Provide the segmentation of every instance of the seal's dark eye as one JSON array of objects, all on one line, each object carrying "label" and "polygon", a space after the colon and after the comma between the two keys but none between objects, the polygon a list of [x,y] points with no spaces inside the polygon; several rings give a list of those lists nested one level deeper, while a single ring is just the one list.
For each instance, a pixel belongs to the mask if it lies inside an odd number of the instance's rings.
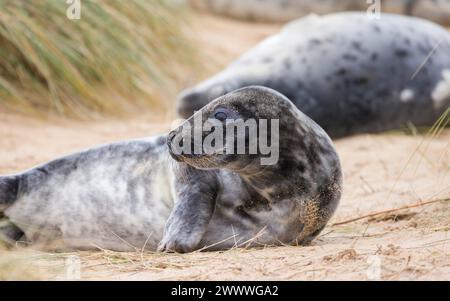
[{"label": "seal's dark eye", "polygon": [[216,119],[220,121],[225,121],[227,118],[227,114],[223,112],[218,112],[214,114],[215,119]]}]

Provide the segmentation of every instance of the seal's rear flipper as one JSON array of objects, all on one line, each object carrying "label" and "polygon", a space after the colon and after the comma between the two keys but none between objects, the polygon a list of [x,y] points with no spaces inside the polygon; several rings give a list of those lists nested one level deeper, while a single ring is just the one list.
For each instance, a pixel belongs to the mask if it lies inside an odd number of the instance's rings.
[{"label": "seal's rear flipper", "polygon": [[11,204],[15,202],[17,198],[19,183],[19,178],[16,176],[0,176],[0,212],[2,212],[8,208]]}]

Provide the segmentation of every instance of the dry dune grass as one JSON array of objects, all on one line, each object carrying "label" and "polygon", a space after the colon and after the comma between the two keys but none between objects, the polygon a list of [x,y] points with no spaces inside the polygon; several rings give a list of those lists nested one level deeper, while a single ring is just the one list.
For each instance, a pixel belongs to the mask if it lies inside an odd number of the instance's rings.
[{"label": "dry dune grass", "polygon": [[[171,1],[160,0],[152,1],[137,0],[129,1],[82,1],[80,20],[69,20],[66,16],[67,5],[65,1],[18,1],[0,0],[0,95],[3,104],[21,111],[36,113],[47,111],[80,117],[100,112],[119,115],[150,107],[154,110],[168,110],[166,103],[160,100],[176,95],[181,78],[180,71],[183,67],[198,68],[193,40],[188,38],[188,14],[184,7],[175,4]],[[161,86],[165,87],[162,94]]]},{"label": "dry dune grass", "polygon": [[[67,265],[67,258],[78,258],[81,279],[136,280],[329,280],[337,279],[354,280],[378,279],[389,280],[450,280],[450,246],[449,223],[450,218],[449,153],[450,130],[441,128],[448,120],[448,116],[429,133],[419,134],[416,130],[391,132],[378,135],[360,135],[335,141],[341,158],[345,176],[344,194],[337,212],[330,223],[311,246],[301,247],[282,246],[253,249],[240,248],[222,252],[196,252],[189,254],[169,254],[137,251],[120,253],[105,250],[64,253],[42,252],[27,248],[0,252],[0,279],[65,279],[78,278],[67,272],[73,265]],[[166,131],[170,125],[169,118],[144,112],[129,119],[100,119],[82,123],[55,117],[46,121],[4,112],[0,114],[0,174],[21,170],[72,151],[100,143],[149,135]],[[210,58],[209,72],[213,72],[266,36],[278,30],[278,25],[251,24],[201,15],[194,23],[205,57]],[[191,78],[199,79],[205,74],[193,72]],[[379,263],[380,275],[376,274]]]}]

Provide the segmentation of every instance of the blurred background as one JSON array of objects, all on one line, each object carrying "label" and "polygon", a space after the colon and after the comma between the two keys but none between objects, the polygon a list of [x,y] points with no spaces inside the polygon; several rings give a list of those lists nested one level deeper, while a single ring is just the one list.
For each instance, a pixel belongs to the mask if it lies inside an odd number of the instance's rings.
[{"label": "blurred background", "polygon": [[[179,92],[218,72],[246,51],[267,37],[278,32],[287,21],[312,13],[323,14],[346,10],[366,10],[379,4],[382,12],[392,12],[423,17],[450,27],[450,0],[385,0],[368,2],[364,0],[83,0],[0,0],[0,174],[14,173],[69,153],[98,144],[168,132],[175,115],[175,100]],[[412,129],[372,135],[359,135],[335,141],[345,173],[344,194],[338,211],[315,244],[309,247],[254,250],[235,250],[218,254],[211,253],[175,255],[116,253],[104,250],[98,252],[52,253],[2,247],[0,241],[0,280],[26,279],[63,279],[66,256],[79,256],[83,279],[246,280],[279,280],[367,279],[365,272],[368,255],[379,254],[383,263],[382,279],[450,279],[449,200],[450,130],[439,128],[424,136]],[[332,223],[381,211],[374,218],[341,225]],[[386,210],[432,200],[429,206],[382,213]]]},{"label": "blurred background", "polygon": [[[450,4],[448,0],[426,1],[414,1],[394,0],[387,1],[345,0],[249,0],[245,1],[231,0],[134,0],[130,1],[110,0],[85,1],[75,0],[43,0],[37,1],[13,0],[0,0],[0,108],[35,115],[54,114],[79,118],[91,117],[102,114],[121,116],[149,110],[162,114],[172,114],[174,101],[178,92],[222,68],[231,58],[235,58],[252,44],[269,34],[277,32],[282,23],[312,13],[323,14],[347,10],[367,11],[378,6],[384,12],[393,12],[424,17],[445,25],[450,22]],[[231,22],[223,17],[229,17],[239,21]]]},{"label": "blurred background", "polygon": [[277,22],[286,22],[312,13],[320,15],[343,11],[364,11],[376,9],[380,9],[384,12],[410,15],[425,18],[441,24],[448,24],[450,21],[450,4],[448,0],[340,0],[248,0],[244,1],[236,0],[187,0],[189,4],[198,9],[235,18],[252,21]]},{"label": "blurred background", "polygon": [[[122,115],[137,109],[148,108],[159,112],[167,109],[167,102],[162,101],[174,96],[186,74],[181,71],[185,68],[195,69],[197,56],[193,37],[188,35],[189,29],[189,17],[185,7],[174,2],[165,0],[147,1],[136,0],[130,1],[81,1],[77,8],[77,1],[52,0],[30,1],[22,1],[0,0],[0,91],[1,105],[18,111],[36,114],[46,112],[51,112],[68,116],[81,117],[95,113]],[[80,9],[79,19],[70,19],[72,11]]]}]

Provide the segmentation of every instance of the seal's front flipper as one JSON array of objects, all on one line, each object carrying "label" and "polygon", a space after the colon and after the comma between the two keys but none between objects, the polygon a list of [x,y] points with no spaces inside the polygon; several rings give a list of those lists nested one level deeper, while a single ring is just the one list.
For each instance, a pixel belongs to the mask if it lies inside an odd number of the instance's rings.
[{"label": "seal's front flipper", "polygon": [[[202,238],[211,219],[214,209],[217,190],[217,180],[214,172],[194,170],[196,172],[186,173],[190,176],[181,177],[181,181],[175,185],[177,197],[176,203],[166,224],[164,236],[158,247],[158,251],[165,251],[183,253],[194,251],[197,247]],[[189,170],[193,167],[187,167]]]},{"label": "seal's front flipper", "polygon": [[18,177],[14,176],[0,176],[0,212],[2,212],[8,208],[11,204],[15,202],[17,198],[19,184],[19,180]]}]

